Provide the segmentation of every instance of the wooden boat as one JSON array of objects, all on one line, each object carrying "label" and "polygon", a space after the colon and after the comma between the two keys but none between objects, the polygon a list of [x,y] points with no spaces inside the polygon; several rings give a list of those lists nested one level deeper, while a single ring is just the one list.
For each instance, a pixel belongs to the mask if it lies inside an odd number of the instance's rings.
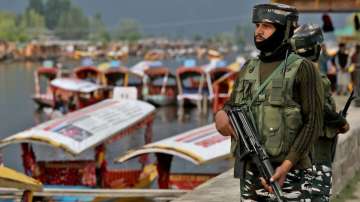
[{"label": "wooden boat", "polygon": [[146,84],[147,92],[143,92],[143,99],[152,103],[158,106],[162,106],[172,104],[176,102],[177,87],[176,84],[176,78],[167,67],[153,67],[144,71],[146,77]]},{"label": "wooden boat", "polygon": [[102,73],[97,67],[93,66],[80,66],[82,67],[78,67],[73,70],[73,74],[75,78],[85,80],[93,83],[100,84],[101,84],[102,77]]},{"label": "wooden boat", "polygon": [[[106,149],[111,143],[115,143],[126,136],[133,135],[138,129],[145,128],[145,143],[150,143],[152,138],[152,124],[154,117],[154,107],[146,102],[135,100],[122,100],[108,99],[86,108],[68,114],[63,117],[46,122],[32,128],[6,138],[0,141],[0,148],[13,144],[21,144],[23,164],[25,173],[29,176],[39,180],[46,185],[60,185],[111,188],[140,187],[146,187],[155,177],[152,165],[145,166],[146,158],[144,157],[140,160],[141,168],[137,169],[109,169],[106,156]],[[56,150],[56,155],[68,154],[68,156],[61,156],[62,160],[37,160],[37,155],[43,154],[33,145],[44,144],[50,147],[50,150]],[[80,155],[87,151],[93,152],[94,158],[85,158]],[[51,153],[48,148],[47,157]]]},{"label": "wooden boat", "polygon": [[116,159],[116,162],[123,163],[133,158],[138,157],[144,154],[154,153],[157,159],[158,183],[159,188],[167,188],[174,187],[180,189],[192,189],[220,173],[210,173],[206,174],[202,173],[170,173],[173,156],[179,157],[200,166],[201,165],[208,165],[212,162],[215,162],[224,159],[230,158],[230,137],[226,137],[219,134],[216,129],[214,124],[210,124],[205,126],[198,128],[164,139],[160,141],[145,145],[138,149],[128,151],[125,155],[123,155]]},{"label": "wooden boat", "polygon": [[225,67],[216,68],[209,70],[211,71],[207,71],[202,67],[179,67],[176,72],[176,76],[178,89],[178,94],[177,99],[179,103],[180,107],[183,107],[186,101],[190,101],[191,103],[195,103],[199,109],[207,109],[207,102],[212,102],[214,96],[214,92],[212,88],[212,83],[223,75],[233,71]]},{"label": "wooden boat", "polygon": [[58,78],[51,81],[51,87],[54,99],[53,108],[59,110],[63,113],[65,113],[77,110],[96,103],[106,98],[104,94],[105,89],[101,86],[97,84],[84,80],[73,78]]},{"label": "wooden boat", "polygon": [[136,65],[135,65],[129,69],[129,81],[128,86],[132,86],[137,88],[138,93],[138,97],[141,99],[143,98],[143,94],[147,94],[147,89],[145,88],[144,90],[145,78],[145,71],[151,68],[156,68],[161,67],[163,66],[161,61],[157,60],[151,61],[153,60],[146,60],[138,62]]},{"label": "wooden boat", "polygon": [[97,68],[101,73],[100,84],[104,86],[106,89],[106,93],[105,97],[110,98],[113,96],[113,91],[115,87],[127,87],[129,83],[129,78],[131,74],[127,67],[121,66],[121,62],[119,61],[113,60],[113,61],[100,64]]},{"label": "wooden boat", "polygon": [[[40,108],[43,107],[53,107],[54,105],[54,101],[53,94],[50,87],[50,82],[58,76],[59,72],[59,70],[53,67],[39,67],[34,73],[35,89],[35,93],[32,97],[33,100],[37,103]],[[40,84],[42,79],[46,80],[45,81],[44,85],[45,89],[42,89]]]},{"label": "wooden boat", "polygon": [[123,86],[128,86],[129,72],[129,70],[125,67],[118,67],[116,68],[107,68],[109,69],[102,70],[104,78],[103,79],[102,84],[108,87]]},{"label": "wooden boat", "polygon": [[218,79],[214,82],[213,82],[212,86],[214,93],[214,99],[212,105],[212,110],[214,113],[221,109],[225,103],[230,97],[235,80],[237,78],[238,72],[231,72],[224,75]]},{"label": "wooden boat", "polygon": [[8,197],[12,198],[16,198],[15,194],[12,196],[7,193],[9,189],[14,188],[18,190],[22,190],[23,192],[21,199],[22,202],[31,202],[32,200],[32,192],[34,191],[38,191],[42,190],[42,183],[39,181],[11,169],[4,166],[0,166],[0,188],[6,188],[4,191],[0,190],[0,200],[4,199],[5,195]]}]

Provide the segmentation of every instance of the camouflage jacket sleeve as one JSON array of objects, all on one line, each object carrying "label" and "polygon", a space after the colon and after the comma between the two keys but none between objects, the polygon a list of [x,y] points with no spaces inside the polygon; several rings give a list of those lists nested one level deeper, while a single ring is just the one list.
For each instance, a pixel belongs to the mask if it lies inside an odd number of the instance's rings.
[{"label": "camouflage jacket sleeve", "polygon": [[324,93],[322,85],[321,77],[319,72],[310,61],[304,60],[301,64],[296,77],[294,87],[294,98],[300,105],[302,110],[303,122],[304,124],[291,147],[286,159],[291,161],[294,165],[298,163],[298,161],[308,155],[314,142],[316,141],[320,134],[322,134],[323,123],[323,119]]}]

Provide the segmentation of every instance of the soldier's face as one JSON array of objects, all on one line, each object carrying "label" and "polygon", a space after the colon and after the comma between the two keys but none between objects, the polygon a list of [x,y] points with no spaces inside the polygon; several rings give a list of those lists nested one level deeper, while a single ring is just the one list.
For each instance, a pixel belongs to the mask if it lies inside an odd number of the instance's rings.
[{"label": "soldier's face", "polygon": [[268,38],[274,33],[276,29],[275,27],[272,23],[262,22],[260,23],[256,23],[255,26],[256,26],[255,33],[255,38],[256,42],[260,42],[263,41]]}]

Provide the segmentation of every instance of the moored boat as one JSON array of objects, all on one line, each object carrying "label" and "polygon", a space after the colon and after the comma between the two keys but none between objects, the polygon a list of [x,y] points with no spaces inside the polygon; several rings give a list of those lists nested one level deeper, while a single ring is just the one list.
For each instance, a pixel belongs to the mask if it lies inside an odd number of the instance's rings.
[{"label": "moored boat", "polygon": [[53,94],[53,108],[60,111],[65,114],[65,113],[77,110],[96,103],[106,98],[104,94],[105,89],[101,86],[97,84],[84,80],[73,78],[58,78],[51,81],[51,90]]},{"label": "moored boat", "polygon": [[221,109],[224,105],[225,103],[230,97],[231,92],[232,92],[235,80],[237,78],[238,72],[231,72],[224,75],[213,82],[212,86],[213,86],[214,97],[212,105],[212,110],[214,113]]},{"label": "moored boat", "polygon": [[93,83],[100,84],[101,84],[102,76],[102,72],[95,66],[79,66],[81,67],[76,67],[73,71],[73,77],[79,79],[85,80]]},{"label": "moored boat", "polygon": [[32,97],[33,101],[37,103],[40,108],[43,107],[53,107],[54,105],[54,101],[53,94],[50,87],[50,82],[57,77],[58,77],[59,73],[60,73],[58,69],[54,67],[39,67],[34,73],[35,90],[35,94]]},{"label": "moored boat", "polygon": [[[63,117],[46,122],[27,130],[6,138],[0,141],[0,148],[13,144],[21,144],[23,165],[26,174],[39,180],[46,185],[78,186],[83,187],[119,188],[134,187],[147,187],[155,177],[154,171],[154,167],[150,165],[145,166],[146,158],[141,159],[139,169],[113,169],[108,166],[108,159],[106,156],[106,149],[126,136],[135,135],[134,131],[145,128],[145,143],[150,143],[152,136],[152,124],[154,117],[154,112],[155,108],[151,105],[145,102],[134,100],[119,100],[109,99],[75,112],[67,114]],[[48,146],[46,149],[48,157],[51,150],[56,150],[54,159],[40,159],[38,156],[45,153],[37,145],[44,144]],[[84,152],[93,152],[93,158],[84,157]]]},{"label": "moored boat", "polygon": [[116,162],[123,163],[129,160],[144,154],[156,154],[157,170],[159,175],[158,180],[158,184],[159,188],[192,189],[204,182],[217,175],[220,172],[208,173],[179,173],[171,172],[171,167],[174,157],[178,157],[187,160],[200,167],[202,165],[207,166],[211,166],[211,162],[218,162],[221,160],[227,159],[231,157],[230,150],[230,137],[223,136],[219,134],[215,127],[215,124],[209,124],[162,140],[145,145],[137,149],[131,150],[125,154],[116,159]]},{"label": "moored boat", "polygon": [[176,102],[176,96],[177,92],[176,79],[175,75],[171,73],[170,69],[166,67],[153,67],[144,71],[146,78],[145,88],[147,88],[147,92],[143,92],[143,96],[144,100],[148,101],[158,106],[162,106],[172,104]]},{"label": "moored boat", "polygon": [[225,67],[219,67],[210,69],[212,70],[207,70],[203,67],[179,67],[176,72],[176,76],[178,89],[178,94],[177,99],[181,107],[183,107],[186,101],[189,101],[196,104],[199,109],[206,110],[208,102],[212,102],[214,98],[214,92],[212,86],[213,82],[222,76],[233,71]]}]

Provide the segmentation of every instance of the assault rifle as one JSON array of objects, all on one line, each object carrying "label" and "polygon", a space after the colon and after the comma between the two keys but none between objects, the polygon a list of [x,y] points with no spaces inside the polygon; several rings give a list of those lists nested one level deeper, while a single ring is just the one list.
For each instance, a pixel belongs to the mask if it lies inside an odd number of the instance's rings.
[{"label": "assault rifle", "polygon": [[352,91],[343,109],[344,110],[342,110],[338,113],[343,117],[345,118],[347,114],[347,112],[353,99],[357,98],[356,97],[355,95],[354,97],[354,90],[352,90]]},{"label": "assault rifle", "polygon": [[[356,96],[354,96],[354,91],[353,89],[350,95],[347,100],[343,109],[339,111],[339,115],[340,115],[345,118],[347,116],[347,112],[349,108],[352,101],[356,98],[358,97]],[[336,135],[334,143],[333,141],[332,152],[332,160],[333,162],[335,157],[336,151],[336,149],[338,140],[338,136]]]},{"label": "assault rifle", "polygon": [[258,137],[255,126],[253,120],[249,116],[251,112],[249,108],[241,107],[233,107],[226,111],[230,119],[230,122],[233,127],[235,131],[235,138],[237,142],[241,145],[241,150],[239,158],[242,159],[248,156],[252,160],[258,169],[261,175],[271,186],[274,192],[278,202],[283,202],[284,195],[279,184],[275,181],[276,182],[270,182],[270,179],[274,173],[274,170],[269,160],[269,157],[264,149],[259,142]]}]

